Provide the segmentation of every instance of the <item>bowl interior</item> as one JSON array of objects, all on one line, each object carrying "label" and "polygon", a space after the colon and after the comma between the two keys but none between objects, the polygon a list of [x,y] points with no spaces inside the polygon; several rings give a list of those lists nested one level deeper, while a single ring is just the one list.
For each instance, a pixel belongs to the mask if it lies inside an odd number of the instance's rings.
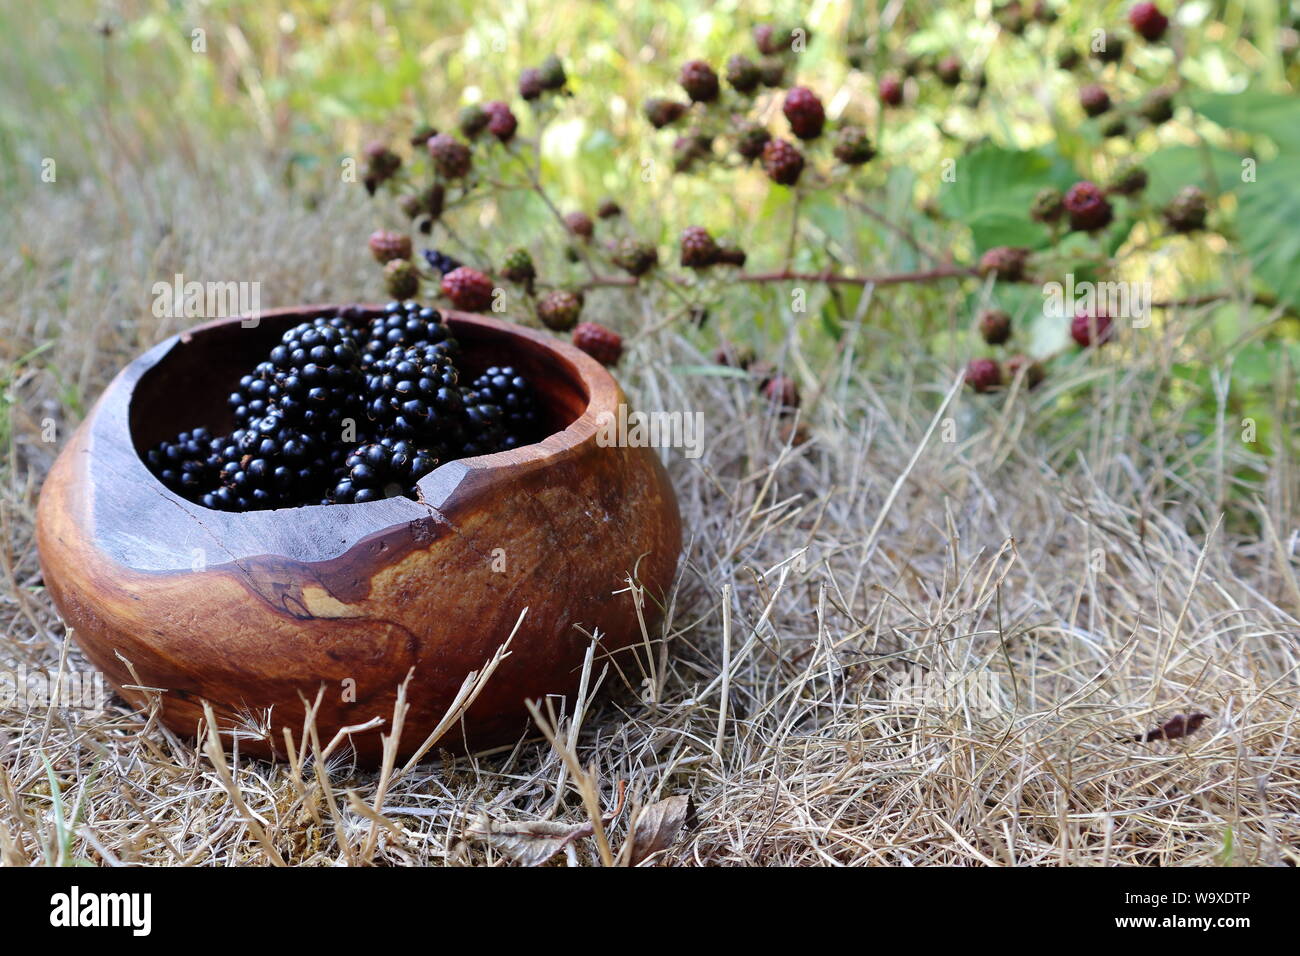
[{"label": "bowl interior", "polygon": [[[220,435],[233,429],[233,418],[226,400],[242,376],[263,360],[287,328],[320,315],[331,316],[338,310],[332,309],[263,316],[256,325],[245,327],[238,319],[209,325],[187,332],[141,375],[132,392],[129,409],[131,440],[138,455],[183,430],[203,426]],[[579,370],[543,338],[449,313],[446,317],[461,345],[460,378],[465,385],[492,365],[511,365],[531,382],[537,394],[544,424],[542,437],[562,430],[581,416],[591,400]],[[367,309],[367,316],[380,315],[381,309]]]}]

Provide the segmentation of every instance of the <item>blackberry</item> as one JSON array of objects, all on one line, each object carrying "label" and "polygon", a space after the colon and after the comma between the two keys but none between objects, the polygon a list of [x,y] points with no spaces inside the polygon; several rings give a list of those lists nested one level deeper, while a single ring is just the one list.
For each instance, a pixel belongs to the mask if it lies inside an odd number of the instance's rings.
[{"label": "blackberry", "polygon": [[810,90],[805,87],[794,87],[786,94],[783,105],[783,112],[795,136],[803,140],[810,140],[821,136],[825,123],[825,111],[821,100]]},{"label": "blackberry", "polygon": [[423,253],[424,259],[431,269],[441,276],[453,271],[463,265],[460,261],[438,250],[426,249]]},{"label": "blackberry", "polygon": [[1123,57],[1125,46],[1123,38],[1108,31],[1100,38],[1102,42],[1098,43],[1094,40],[1092,52],[1093,56],[1102,63],[1115,63],[1120,61]]},{"label": "blackberry", "polygon": [[1059,190],[1051,187],[1045,187],[1037,193],[1031,206],[1030,213],[1032,219],[1041,223],[1056,223],[1064,212],[1063,195]]},{"label": "blackberry", "polygon": [[526,68],[520,72],[518,87],[520,97],[526,101],[532,101],[540,98],[545,89],[542,75],[540,70],[536,68]]},{"label": "blackberry", "polygon": [[457,372],[452,362],[438,346],[425,344],[407,347],[397,346],[370,365],[365,378],[365,413],[377,433],[390,437],[414,440],[423,447],[445,451],[458,445],[462,404]]},{"label": "blackberry", "polygon": [[1090,232],[1104,228],[1110,224],[1113,218],[1113,209],[1100,188],[1090,181],[1081,181],[1073,185],[1064,196],[1063,205],[1069,216],[1070,225],[1073,230]]},{"label": "blackberry", "polygon": [[778,408],[784,413],[789,410],[798,409],[801,400],[799,390],[795,381],[787,376],[776,374],[767,379],[761,387],[761,394],[770,404]]},{"label": "blackberry", "polygon": [[875,150],[866,133],[862,128],[855,126],[845,126],[839,130],[836,143],[832,151],[834,156],[842,163],[852,166],[861,165],[870,161],[875,155]]},{"label": "blackberry", "polygon": [[438,465],[440,459],[432,450],[404,440],[390,437],[360,446],[347,456],[343,465],[343,474],[332,489],[331,501],[339,503],[358,503],[400,496],[415,497],[415,486],[419,479]]},{"label": "blackberry", "polygon": [[537,304],[538,319],[548,328],[560,332],[572,329],[577,322],[583,305],[582,294],[560,289],[549,291]]},{"label": "blackberry", "polygon": [[1045,379],[1046,372],[1042,364],[1028,356],[1022,354],[1011,357],[1005,364],[1005,378],[1014,379],[1024,370],[1026,384],[1028,388],[1034,389]]},{"label": "blackberry", "polygon": [[1111,99],[1104,88],[1096,84],[1090,84],[1080,88],[1079,97],[1080,105],[1087,116],[1096,117],[1108,111],[1111,107]]},{"label": "blackberry", "polygon": [[428,139],[427,149],[439,173],[448,179],[458,179],[468,175],[472,165],[472,157],[469,147],[444,132]]},{"label": "blackberry", "polygon": [[999,386],[1002,380],[1002,374],[1001,369],[996,361],[986,358],[976,358],[970,360],[966,368],[965,377],[966,384],[977,392],[987,392]]},{"label": "blackberry", "polygon": [[879,96],[882,103],[887,106],[894,107],[902,105],[904,98],[904,88],[902,82],[894,76],[884,76],[879,82]]},{"label": "blackberry", "polygon": [[785,60],[778,56],[763,57],[759,64],[760,79],[763,85],[770,88],[776,88],[781,86],[785,80],[786,65]]},{"label": "blackberry", "polygon": [[465,266],[461,266],[442,276],[440,285],[442,293],[447,296],[455,307],[472,312],[484,311],[491,306],[494,292],[494,286],[490,278],[480,271]]},{"label": "blackberry", "polygon": [[1082,56],[1076,48],[1072,46],[1065,46],[1058,52],[1057,59],[1057,64],[1060,69],[1068,71],[1072,71],[1079,65],[1082,60]]},{"label": "blackberry", "polygon": [[606,366],[613,366],[619,361],[623,349],[621,336],[604,326],[591,322],[582,322],[573,331],[573,344]]},{"label": "blackberry", "polygon": [[601,219],[610,219],[615,218],[621,215],[623,210],[619,204],[612,198],[604,198],[597,207],[597,217]]},{"label": "blackberry", "polygon": [[980,275],[986,277],[991,274],[996,274],[999,279],[1005,282],[1018,282],[1024,280],[1026,266],[1030,251],[1026,248],[999,246],[987,250],[981,257],[978,268]]},{"label": "blackberry", "polygon": [[567,230],[585,240],[589,240],[594,232],[594,224],[592,220],[585,212],[575,211],[564,215],[564,220]]},{"label": "blackberry", "polygon": [[738,92],[745,94],[752,93],[759,85],[761,81],[761,74],[759,68],[748,58],[737,53],[729,58],[726,65],[726,77],[728,84]]},{"label": "blackberry", "polygon": [[1154,2],[1140,2],[1130,9],[1128,17],[1129,22],[1134,31],[1149,42],[1156,42],[1163,36],[1169,25],[1169,20],[1158,8]]},{"label": "blackberry", "polygon": [[635,277],[641,276],[658,265],[658,252],[654,246],[637,240],[631,237],[624,237],[614,245],[611,258],[614,265]]},{"label": "blackberry", "polygon": [[740,123],[736,133],[736,150],[746,160],[754,160],[761,156],[764,147],[771,138],[771,134],[765,126],[751,120],[745,120]]},{"label": "blackberry", "polygon": [[654,128],[661,129],[675,122],[683,116],[688,108],[687,104],[660,98],[650,98],[644,104],[644,114]]},{"label": "blackberry", "polygon": [[1082,347],[1096,346],[1104,345],[1113,338],[1115,332],[1112,318],[1106,313],[1091,314],[1081,311],[1072,318],[1070,332],[1075,342]]},{"label": "blackberry", "polygon": [[1132,196],[1142,192],[1147,187],[1149,180],[1146,170],[1139,166],[1128,166],[1118,171],[1107,184],[1106,191],[1111,194],[1126,196]]},{"label": "blackberry", "polygon": [[1110,139],[1127,137],[1128,133],[1128,124],[1125,116],[1115,116],[1108,119],[1106,123],[1101,127],[1101,132],[1104,137]]},{"label": "blackberry", "polygon": [[368,191],[372,195],[379,186],[396,174],[402,164],[402,158],[381,142],[373,142],[367,146],[364,152],[366,163],[364,175],[364,182]]},{"label": "blackberry", "polygon": [[760,53],[767,55],[777,54],[789,46],[790,36],[788,31],[779,31],[770,24],[758,24],[752,31],[756,46]]},{"label": "blackberry", "polygon": [[362,345],[361,366],[369,368],[375,361],[387,356],[394,348],[429,347],[453,360],[459,356],[459,345],[438,310],[409,301],[388,303],[383,314],[371,321],[366,339]]},{"label": "blackberry", "polygon": [[458,115],[458,129],[467,139],[474,139],[488,126],[489,116],[482,106],[478,104],[470,104],[461,109]]},{"label": "blackberry", "polygon": [[489,116],[487,131],[503,143],[507,143],[514,137],[519,123],[508,105],[500,101],[491,101],[484,106],[484,110]]},{"label": "blackberry", "polygon": [[702,60],[693,60],[683,64],[679,77],[679,83],[693,102],[710,102],[717,99],[719,92],[719,80],[715,70]]},{"label": "blackberry", "polygon": [[1208,213],[1208,202],[1203,190],[1190,184],[1179,191],[1163,211],[1163,217],[1172,231],[1179,233],[1190,233],[1204,228]]},{"label": "blackberry", "polygon": [[1010,339],[1012,331],[1012,322],[1011,317],[1006,311],[999,309],[990,309],[982,312],[979,317],[978,322],[979,331],[984,341],[991,345],[1001,345]]},{"label": "blackberry", "polygon": [[962,75],[962,63],[955,55],[949,55],[941,59],[936,66],[935,71],[936,75],[945,86],[954,87],[960,83]]},{"label": "blackberry", "polygon": [[356,336],[331,323],[330,319],[319,319],[297,325],[284,334],[281,341],[269,354],[269,364],[274,369],[272,385],[278,392],[272,399],[268,412],[281,414],[286,422],[300,426],[316,436],[331,433],[340,427],[342,419],[354,412],[355,396],[360,392],[361,380]]},{"label": "blackberry", "polygon": [[500,424],[504,432],[502,448],[510,448],[536,440],[540,434],[540,418],[537,401],[533,390],[525,378],[517,373],[512,366],[494,366],[487,369],[473,381],[471,387],[476,397],[476,403],[490,405],[500,410]]},{"label": "blackberry", "polygon": [[729,265],[743,268],[748,256],[744,250],[730,243],[722,242],[718,244],[717,262],[721,265]]},{"label": "blackberry", "polygon": [[215,485],[220,462],[213,446],[222,439],[214,439],[206,428],[201,427],[179,433],[175,440],[164,440],[146,452],[145,461],[153,474],[169,489],[193,500]]},{"label": "blackberry", "polygon": [[762,155],[763,167],[770,179],[779,185],[793,186],[799,179],[804,167],[805,161],[802,153],[790,143],[781,139],[772,139],[764,147]]},{"label": "blackberry", "polygon": [[501,408],[482,397],[471,387],[462,387],[461,392],[463,409],[462,418],[463,443],[459,450],[459,457],[472,457],[496,452],[506,447],[506,435],[503,425],[503,413]]},{"label": "blackberry", "polygon": [[696,132],[675,139],[673,146],[673,168],[675,172],[688,172],[697,160],[704,159],[712,152],[712,140],[706,135]]},{"label": "blackberry", "polygon": [[690,268],[705,268],[717,264],[719,253],[718,246],[707,230],[699,226],[689,226],[681,233],[681,265]]},{"label": "blackberry", "polygon": [[530,290],[536,277],[536,270],[531,256],[526,249],[520,247],[512,250],[507,256],[503,264],[501,275],[509,281],[523,285]]},{"label": "blackberry", "polygon": [[1144,99],[1140,107],[1140,113],[1146,120],[1154,125],[1159,125],[1171,119],[1174,114],[1173,91],[1163,87],[1151,91]]},{"label": "blackberry", "polygon": [[308,500],[319,500],[331,476],[329,447],[318,437],[286,420],[284,413],[274,410],[245,429],[237,430],[217,453],[219,486],[203,495],[200,500],[204,506],[221,510],[254,510],[299,505]]},{"label": "blackberry", "polygon": [[567,83],[567,76],[561,60],[553,54],[547,56],[538,69],[543,89],[550,91],[557,91],[563,89]]},{"label": "blackberry", "polygon": [[414,266],[409,260],[401,259],[394,259],[384,264],[384,282],[387,293],[394,298],[403,299],[412,298],[419,294],[420,284],[420,276]]}]

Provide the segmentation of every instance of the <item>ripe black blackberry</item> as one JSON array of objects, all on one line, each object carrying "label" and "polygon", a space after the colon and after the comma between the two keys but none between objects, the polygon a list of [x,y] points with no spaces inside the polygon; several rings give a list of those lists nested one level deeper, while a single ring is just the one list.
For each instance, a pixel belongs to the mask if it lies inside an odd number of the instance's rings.
[{"label": "ripe black blackberry", "polygon": [[408,347],[397,346],[370,366],[366,380],[366,416],[372,422],[377,433],[394,438],[411,439],[422,447],[435,449],[441,457],[446,457],[446,450],[458,447],[460,443],[462,403],[457,371],[445,352],[438,345],[425,344]]},{"label": "ripe black blackberry", "polygon": [[507,445],[508,437],[503,424],[504,413],[502,409],[477,392],[473,387],[461,387],[463,410],[463,443],[459,451],[460,457],[471,457],[495,452],[508,447],[515,447],[518,442],[512,441]]},{"label": "ripe black blackberry", "polygon": [[540,433],[540,416],[534,391],[526,379],[510,366],[494,366],[487,369],[473,381],[471,386],[476,396],[478,405],[489,405],[497,407],[501,413],[501,427],[505,430],[501,448],[511,448],[532,442],[538,438]]},{"label": "ripe black blackberry", "polygon": [[437,309],[420,305],[412,301],[387,303],[382,315],[371,320],[361,351],[360,365],[364,368],[368,368],[396,347],[430,346],[452,359],[459,355],[459,345]]},{"label": "ripe black blackberry", "polygon": [[220,510],[239,511],[298,506],[319,499],[331,476],[329,445],[322,438],[289,422],[281,411],[273,411],[244,429],[237,429],[214,454],[219,461],[217,479],[220,484],[200,497],[203,506]]},{"label": "ripe black blackberry", "polygon": [[415,498],[415,483],[439,463],[438,456],[428,449],[410,441],[390,437],[358,447],[345,458],[341,477],[336,482],[330,495],[330,501],[340,503],[359,503],[404,495]]},{"label": "ripe black blackberry", "polygon": [[432,249],[426,249],[423,253],[424,258],[431,269],[440,275],[444,275],[453,271],[463,265],[460,261],[438,250]]},{"label": "ripe black blackberry", "polygon": [[146,452],[145,462],[156,477],[171,490],[193,500],[215,484],[219,461],[214,452],[214,438],[206,428],[200,427],[179,434],[175,439],[163,441]]},{"label": "ripe black blackberry", "polygon": [[343,418],[355,415],[356,398],[362,383],[356,334],[336,325],[337,318],[318,318],[291,328],[269,354],[269,363],[274,369],[273,385],[278,391],[270,403],[270,410],[280,412],[286,421],[318,436],[337,430]]}]

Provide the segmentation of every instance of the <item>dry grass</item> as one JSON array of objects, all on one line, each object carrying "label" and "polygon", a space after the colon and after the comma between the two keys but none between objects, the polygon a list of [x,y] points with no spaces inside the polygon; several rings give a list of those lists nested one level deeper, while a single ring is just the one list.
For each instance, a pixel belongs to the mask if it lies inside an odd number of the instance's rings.
[{"label": "dry grass", "polygon": [[[884,347],[865,321],[829,370],[790,336],[784,359],[818,395],[806,410],[811,440],[797,448],[735,380],[672,371],[704,361],[673,328],[637,340],[620,376],[641,408],[705,410],[707,443],[699,461],[668,453],[689,536],[678,587],[640,675],[591,666],[590,685],[614,690],[564,716],[555,730],[500,753],[429,762],[385,777],[353,769],[340,751],[296,765],[257,763],[174,738],[120,703],[94,719],[62,711],[0,709],[0,860],[6,863],[503,863],[512,858],[496,844],[464,839],[466,828],[535,821],[581,827],[554,858],[575,863],[628,862],[630,826],[642,808],[671,795],[691,794],[699,822],[653,860],[683,864],[1295,864],[1299,859],[1297,472],[1284,456],[1262,462],[1229,433],[1191,445],[1178,426],[1151,413],[1196,312],[1178,313],[1141,353],[1088,366],[1015,401],[946,397],[952,373],[926,369],[872,381],[853,374],[856,351]],[[85,668],[41,588],[30,526],[39,482],[57,447],[39,440],[44,417],[65,428],[124,360],[176,327],[147,317],[150,285],[179,271],[198,278],[262,280],[265,305],[355,298],[374,278],[353,251],[371,219],[355,201],[325,197],[314,211],[298,206],[253,163],[241,172],[240,200],[211,209],[213,182],[186,169],[156,171],[143,194],[88,197],[36,193],[11,229],[26,245],[0,262],[1,329],[14,435],[0,490],[0,659],[51,670]],[[1186,740],[1137,744],[1129,738],[1181,712],[1213,718]],[[1062,417],[1061,406],[1089,374],[1104,398]],[[899,695],[900,679],[920,674],[949,694]],[[10,363],[50,339],[55,345],[20,369]]]}]

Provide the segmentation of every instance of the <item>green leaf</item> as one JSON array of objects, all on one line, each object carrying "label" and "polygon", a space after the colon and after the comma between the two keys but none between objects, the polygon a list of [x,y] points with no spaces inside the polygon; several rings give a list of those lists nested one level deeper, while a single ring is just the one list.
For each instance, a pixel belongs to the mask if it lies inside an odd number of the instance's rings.
[{"label": "green leaf", "polygon": [[997,245],[1023,245],[1037,248],[1047,242],[1047,231],[1029,219],[1029,209],[1037,192],[1046,187],[1066,188],[1077,178],[1067,163],[1059,156],[1045,150],[1011,150],[988,144],[957,160],[955,182],[944,184],[939,197],[940,208],[948,217],[967,223],[972,228],[978,253]]},{"label": "green leaf", "polygon": [[1238,230],[1245,251],[1251,262],[1255,277],[1270,287],[1281,300],[1293,304],[1300,303],[1300,229],[1295,228],[1300,221],[1300,183],[1296,179],[1293,161],[1284,158],[1258,166],[1256,182],[1243,184],[1239,192]]},{"label": "green leaf", "polygon": [[1242,186],[1242,157],[1229,151],[1213,147],[1203,149],[1187,146],[1177,146],[1158,150],[1141,163],[1149,175],[1149,183],[1145,193],[1147,200],[1160,206],[1169,202],[1179,190],[1188,185],[1198,185],[1210,191],[1231,192]]},{"label": "green leaf", "polygon": [[1273,93],[1259,90],[1248,90],[1238,94],[1228,94],[1194,91],[1189,95],[1188,100],[1194,110],[1223,127],[1266,136],[1271,139],[1284,151],[1300,151],[1300,99],[1292,94]]}]

